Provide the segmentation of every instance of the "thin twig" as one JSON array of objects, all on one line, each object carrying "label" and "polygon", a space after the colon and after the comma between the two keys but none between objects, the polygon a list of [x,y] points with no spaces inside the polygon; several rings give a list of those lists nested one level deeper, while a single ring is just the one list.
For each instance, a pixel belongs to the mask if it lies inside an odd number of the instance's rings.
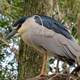
[{"label": "thin twig", "polygon": [[13,44],[12,48],[9,47],[11,47],[8,42],[5,38],[3,34],[0,33],[2,36],[0,36],[0,41],[11,49],[12,52],[17,53],[18,52],[16,48],[15,49]]},{"label": "thin twig", "polygon": [[1,37],[0,36],[0,41],[1,41],[7,46],[9,46],[9,44],[6,40]]}]

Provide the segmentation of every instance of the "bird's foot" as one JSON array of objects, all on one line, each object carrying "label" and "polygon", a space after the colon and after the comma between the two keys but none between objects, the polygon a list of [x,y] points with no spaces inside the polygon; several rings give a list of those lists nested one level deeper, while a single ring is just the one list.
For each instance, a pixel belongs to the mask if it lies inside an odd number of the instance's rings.
[{"label": "bird's foot", "polygon": [[41,74],[35,77],[39,79],[37,80],[47,80],[48,79],[48,75],[46,74]]},{"label": "bird's foot", "polygon": [[47,74],[40,74],[40,78],[41,77],[49,76]]},{"label": "bird's foot", "polygon": [[38,80],[46,80],[46,76],[42,75],[41,74]]}]

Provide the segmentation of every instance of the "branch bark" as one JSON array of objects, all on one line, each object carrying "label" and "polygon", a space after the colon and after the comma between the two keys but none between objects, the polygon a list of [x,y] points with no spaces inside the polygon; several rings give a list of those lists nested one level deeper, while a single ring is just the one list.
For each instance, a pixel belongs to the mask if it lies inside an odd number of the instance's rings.
[{"label": "branch bark", "polygon": [[[38,76],[33,78],[25,79],[28,80],[69,80],[67,78],[67,74],[61,74],[57,73],[52,75],[42,77]],[[71,80],[71,79],[70,78],[70,80]]]}]

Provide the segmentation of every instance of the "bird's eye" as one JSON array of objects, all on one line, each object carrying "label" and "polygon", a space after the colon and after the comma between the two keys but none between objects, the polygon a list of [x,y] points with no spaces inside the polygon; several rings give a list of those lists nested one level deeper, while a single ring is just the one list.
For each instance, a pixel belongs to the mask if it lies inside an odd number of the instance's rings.
[{"label": "bird's eye", "polygon": [[12,30],[16,30],[18,26],[16,27],[12,27]]},{"label": "bird's eye", "polygon": [[20,28],[21,26],[21,24],[16,25],[18,26],[13,26],[13,30],[16,30]]},{"label": "bird's eye", "polygon": [[17,28],[17,27],[10,26],[11,31],[14,30],[18,29]]}]

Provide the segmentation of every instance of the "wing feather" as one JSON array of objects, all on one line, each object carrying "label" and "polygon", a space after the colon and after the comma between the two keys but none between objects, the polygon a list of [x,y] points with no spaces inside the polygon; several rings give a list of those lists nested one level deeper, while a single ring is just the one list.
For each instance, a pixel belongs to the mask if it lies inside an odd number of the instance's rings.
[{"label": "wing feather", "polygon": [[[43,24],[43,26],[58,33],[64,35],[66,38],[71,39],[72,39],[72,37],[68,31],[65,26],[58,21],[53,18],[46,16],[40,16],[42,20]],[[41,21],[40,21],[39,17],[35,16],[35,20],[38,24],[42,25]]]}]

